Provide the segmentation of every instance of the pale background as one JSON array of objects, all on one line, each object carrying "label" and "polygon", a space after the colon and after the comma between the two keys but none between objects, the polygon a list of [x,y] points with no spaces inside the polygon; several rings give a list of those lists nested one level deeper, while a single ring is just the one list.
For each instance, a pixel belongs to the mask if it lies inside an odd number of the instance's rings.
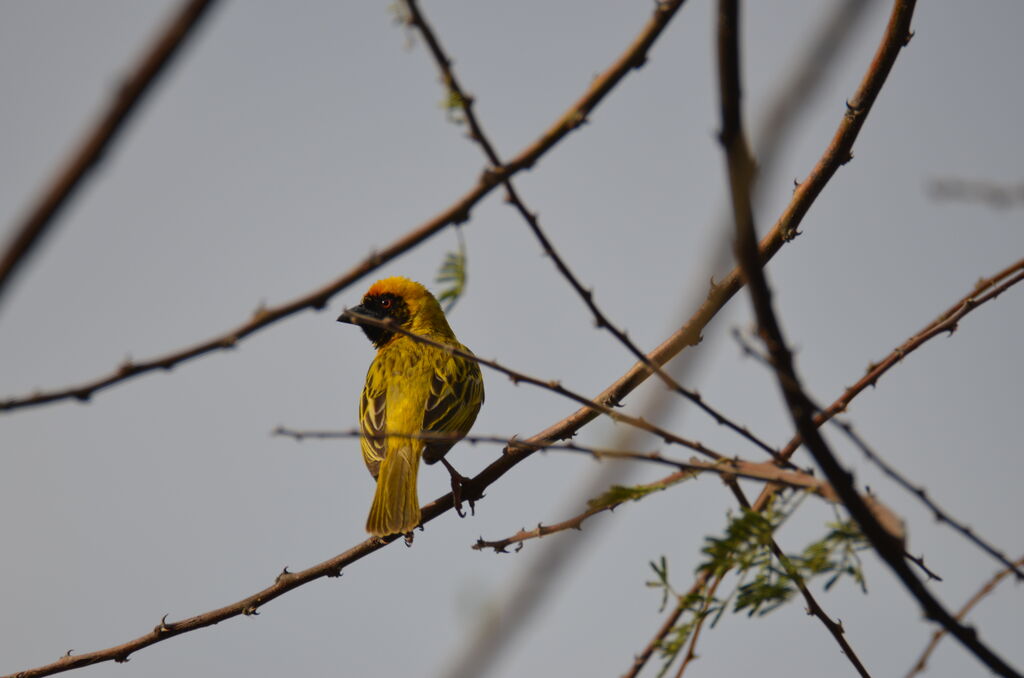
[{"label": "pale background", "polygon": [[[279,303],[318,287],[443,209],[477,181],[483,157],[444,114],[434,63],[382,3],[245,2],[219,4],[23,272],[0,308],[0,397],[76,383],[109,371],[127,355],[144,359],[223,332],[264,302]],[[129,640],[150,630],[166,612],[171,621],[227,604],[268,585],[283,567],[304,568],[357,544],[373,488],[353,441],[295,442],[269,436],[274,426],[350,429],[371,348],[360,332],[333,321],[373,280],[368,278],[337,296],[324,313],[304,312],[222,352],[100,392],[90,405],[67,402],[0,415],[0,672],[11,672]],[[478,536],[497,540],[525,526],[565,519],[584,507],[577,489],[598,467],[585,457],[551,453],[527,460],[490,489],[473,519],[437,519],[409,550],[397,543],[348,568],[341,579],[319,580],[267,605],[256,618],[239,618],[147,648],[126,664],[81,669],[86,676],[276,675],[440,676],[551,540],[572,539],[576,557],[499,659],[493,676],[620,675],[662,621],[648,563],[665,554],[677,588],[688,588],[704,535],[720,533],[733,500],[717,479],[704,478],[592,520],[589,541],[568,533],[504,556],[469,550]],[[813,396],[825,402],[985,277],[1023,256],[1022,212],[932,200],[926,185],[942,176],[1020,183],[1024,4],[1012,1],[919,3],[914,39],[899,58],[854,150],[801,226],[804,233],[768,266],[781,317]],[[647,350],[676,328],[707,284],[724,198],[713,53],[713,2],[693,0],[679,12],[650,55],[575,133],[516,181],[525,199],[604,310]],[[953,338],[934,340],[855,401],[849,415],[861,434],[955,515],[1016,558],[1024,548],[1020,517],[1023,290],[1016,289],[968,317]],[[0,9],[0,225],[12,227],[177,3],[8,1]],[[424,3],[501,154],[508,158],[544,130],[627,45],[650,14],[653,2],[461,2]],[[481,355],[593,395],[634,362],[607,333],[601,333],[497,190],[466,224],[470,287],[450,318],[461,340]],[[830,635],[796,602],[762,620],[730,614],[703,636],[691,675],[853,675]],[[820,597],[874,676],[903,675],[931,633],[913,602],[878,559],[867,556],[868,597],[847,582]],[[742,356],[727,331],[751,326],[745,291],[711,325],[687,383],[776,445],[792,431],[767,370]],[[877,45],[889,4],[875,1],[769,178],[758,224],[765,230],[824,148]],[[746,3],[744,46],[747,118],[752,128],[828,9],[827,2]],[[910,546],[946,579],[932,589],[954,610],[999,567],[929,515],[829,432],[843,461],[910,523]],[[490,373],[477,434],[531,435],[576,409],[570,402]],[[985,640],[1017,668],[1024,668],[1020,590],[1008,583],[971,616]],[[447,230],[371,276],[406,275],[429,284],[456,239]],[[666,425],[727,452],[759,460],[757,451],[685,407]],[[932,676],[988,675],[985,668],[948,639],[932,659]],[[778,536],[784,548],[798,551],[832,514],[810,500],[804,514]],[[495,459],[498,447],[461,445],[449,457],[467,475]],[[447,474],[433,466],[420,475],[424,503],[447,491]],[[603,423],[585,429],[580,441],[607,445],[616,427]],[[641,468],[632,480],[660,478],[668,470]],[[655,385],[626,401],[635,407]]]}]

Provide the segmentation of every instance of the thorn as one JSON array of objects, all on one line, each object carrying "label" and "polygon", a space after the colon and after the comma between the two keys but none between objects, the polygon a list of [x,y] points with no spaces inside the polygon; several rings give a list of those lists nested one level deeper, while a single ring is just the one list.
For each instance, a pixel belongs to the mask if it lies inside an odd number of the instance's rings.
[{"label": "thorn", "polygon": [[117,372],[119,376],[125,376],[131,373],[134,368],[134,364],[130,355],[125,357],[125,358],[119,366]]},{"label": "thorn", "polygon": [[63,657],[68,658],[72,656],[73,651],[74,650],[70,649],[63,655]]},{"label": "thorn", "polygon": [[167,625],[167,618],[170,613],[165,613],[162,617],[160,622],[154,629],[154,633],[160,634],[168,632],[171,630],[173,625]]},{"label": "thorn", "polygon": [[909,30],[903,41],[902,46],[907,46],[917,33],[913,30]]},{"label": "thorn", "polygon": [[518,542],[516,547],[515,548],[515,552],[517,553],[522,550],[524,546],[524,542]]},{"label": "thorn", "polygon": [[248,616],[259,616],[258,606],[253,605],[245,607],[242,611],[243,615]]},{"label": "thorn", "polygon": [[406,547],[412,547],[414,540],[414,531],[409,532],[404,534],[403,539]]},{"label": "thorn", "polygon": [[83,389],[74,393],[74,397],[81,402],[88,402],[91,397],[91,390],[87,389]]}]

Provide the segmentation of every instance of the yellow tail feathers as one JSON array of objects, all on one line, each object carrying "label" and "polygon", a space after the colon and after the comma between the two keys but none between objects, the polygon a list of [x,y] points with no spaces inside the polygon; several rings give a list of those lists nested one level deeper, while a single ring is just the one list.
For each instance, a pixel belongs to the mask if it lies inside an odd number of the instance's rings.
[{"label": "yellow tail feathers", "polygon": [[380,466],[375,494],[367,521],[366,529],[370,534],[381,537],[393,534],[402,534],[412,530],[420,524],[421,516],[417,492],[417,477],[422,445],[413,445],[390,450]]}]

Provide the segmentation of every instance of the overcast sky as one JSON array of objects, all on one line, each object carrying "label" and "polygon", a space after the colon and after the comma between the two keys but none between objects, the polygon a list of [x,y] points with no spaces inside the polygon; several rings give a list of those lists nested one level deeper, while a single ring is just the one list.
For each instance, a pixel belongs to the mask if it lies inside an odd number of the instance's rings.
[{"label": "overcast sky", "polygon": [[[108,372],[128,356],[143,360],[219,334],[247,319],[259,305],[285,302],[328,282],[444,209],[474,185],[485,162],[445,112],[434,64],[416,35],[396,23],[386,3],[245,1],[218,4],[5,295],[0,311],[0,398],[82,382]],[[324,313],[305,311],[249,337],[232,352],[214,354],[104,390],[87,405],[70,401],[0,415],[0,674],[128,641],[152,629],[166,612],[172,621],[225,605],[269,585],[282,567],[307,568],[359,543],[373,488],[354,440],[298,443],[269,435],[274,426],[346,430],[356,425],[357,396],[373,352],[361,331],[333,322],[378,276],[405,275],[431,285],[455,238],[448,229],[334,297]],[[693,481],[588,521],[586,531],[530,542],[514,556],[472,551],[474,541],[566,519],[586,507],[581,491],[599,466],[583,456],[549,452],[526,461],[488,490],[474,517],[437,519],[407,548],[395,543],[332,578],[303,586],[260,611],[144,649],[126,665],[85,668],[80,675],[142,677],[197,675],[443,676],[483,621],[506,610],[508,595],[552,541],[565,539],[574,558],[544,596],[544,604],[498,658],[489,676],[621,675],[663,621],[648,562],[665,555],[675,587],[688,589],[704,537],[722,532],[735,500],[715,477]],[[951,176],[1010,185],[1022,183],[1021,2],[936,0],[918,5],[911,44],[902,53],[854,148],[855,159],[840,170],[768,270],[782,321],[812,396],[825,403],[987,276],[1024,257],[1024,211],[933,199],[928,182]],[[690,0],[649,54],[577,132],[515,180],[527,203],[601,307],[645,350],[656,346],[689,316],[716,274],[725,184],[718,125],[712,2]],[[855,401],[847,417],[872,446],[953,514],[1016,559],[1024,550],[1020,419],[1024,289],[1016,288],[965,318],[957,334],[928,343]],[[172,2],[9,0],[0,9],[0,234],[12,229],[177,4]],[[653,2],[448,0],[424,5],[499,152],[510,158],[547,128],[626,47],[649,17]],[[461,341],[480,355],[596,395],[634,363],[610,335],[601,332],[498,190],[474,210],[465,226],[470,283],[449,319]],[[796,601],[762,620],[729,614],[702,636],[692,676],[742,675],[756,664],[764,675],[854,675],[821,624]],[[752,318],[744,291],[715,319],[691,357],[686,383],[774,445],[785,444],[793,430],[768,370],[743,355],[729,332],[750,330]],[[766,231],[825,148],[880,40],[890,3],[873,1],[764,181],[758,227]],[[867,597],[846,581],[819,598],[874,676],[903,675],[933,631],[885,565],[866,554]],[[833,4],[782,0],[745,4],[743,45],[746,121],[756,126]],[[1000,566],[946,527],[830,432],[841,460],[908,522],[909,546],[944,578],[931,589],[954,611]],[[485,372],[487,399],[473,432],[505,436],[534,434],[577,409],[564,398]],[[1008,583],[971,615],[985,641],[1019,670],[1024,668],[1021,591]],[[672,403],[664,425],[717,449],[761,462],[763,454],[683,403]],[[784,549],[797,551],[822,533],[832,509],[811,498],[778,537]],[[988,675],[976,660],[947,638],[932,658],[932,676]],[[468,476],[497,458],[499,447],[461,445],[448,458]],[[431,466],[420,474],[423,503],[448,491],[447,473]],[[580,442],[606,447],[619,429],[600,421],[581,432]],[[624,403],[632,414],[664,390],[651,383]],[[657,479],[668,469],[635,468],[631,483]]]}]

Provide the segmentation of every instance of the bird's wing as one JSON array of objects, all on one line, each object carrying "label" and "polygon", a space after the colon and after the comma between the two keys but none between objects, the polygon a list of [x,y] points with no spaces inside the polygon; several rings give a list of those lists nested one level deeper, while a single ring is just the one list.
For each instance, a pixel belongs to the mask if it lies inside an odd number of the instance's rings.
[{"label": "bird's wing", "polygon": [[364,437],[368,436],[380,436],[384,433],[386,420],[386,381],[379,372],[374,370],[375,365],[371,365],[360,400],[359,415],[360,427],[365,436],[361,438],[361,447],[364,460],[372,475],[376,478],[378,474],[379,466],[386,455],[386,442],[384,438]]},{"label": "bird's wing", "polygon": [[[470,429],[478,413],[484,397],[483,381],[478,365],[472,361],[455,357],[446,361],[435,370],[431,378],[430,392],[427,398],[422,429],[427,432],[459,434],[459,438]],[[428,443],[423,457],[429,464],[437,461],[457,441],[456,440]]]}]

